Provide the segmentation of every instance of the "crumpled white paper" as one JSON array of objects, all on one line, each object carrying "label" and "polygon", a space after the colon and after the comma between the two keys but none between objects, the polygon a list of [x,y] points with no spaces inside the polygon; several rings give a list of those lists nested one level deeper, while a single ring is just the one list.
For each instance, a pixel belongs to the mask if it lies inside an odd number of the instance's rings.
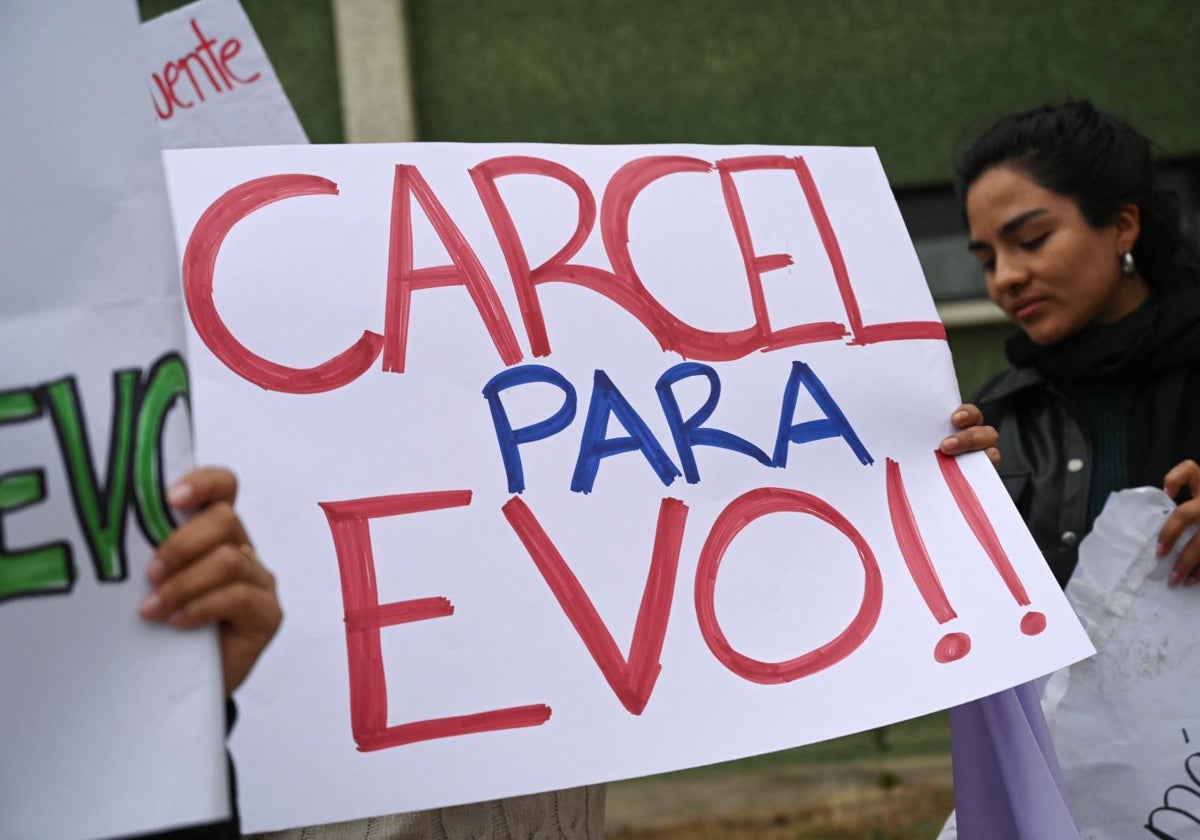
[{"label": "crumpled white paper", "polygon": [[[1142,837],[1163,840],[1200,840],[1200,705],[1196,697],[1200,682],[1200,653],[1195,630],[1200,613],[1200,588],[1165,585],[1176,559],[1196,528],[1188,529],[1167,557],[1155,558],[1158,532],[1176,505],[1160,488],[1142,487],[1111,494],[1091,533],[1080,544],[1080,561],[1065,591],[1097,650],[1097,655],[1049,675],[1043,687],[1042,704],[1068,789],[1071,806],[1082,840],[1129,840]],[[955,840],[958,836],[953,813],[937,840]]]},{"label": "crumpled white paper", "polygon": [[1195,530],[1187,531],[1167,558],[1155,558],[1156,537],[1175,504],[1161,489],[1145,487],[1113,493],[1080,550],[1080,562],[1065,591],[1100,653],[1050,676],[1043,691],[1043,705],[1067,784],[1077,823],[1084,840],[1128,840],[1135,837],[1200,838],[1200,672],[1200,650],[1195,633],[1200,612],[1200,591],[1190,586],[1167,587],[1166,582],[1180,549]]}]

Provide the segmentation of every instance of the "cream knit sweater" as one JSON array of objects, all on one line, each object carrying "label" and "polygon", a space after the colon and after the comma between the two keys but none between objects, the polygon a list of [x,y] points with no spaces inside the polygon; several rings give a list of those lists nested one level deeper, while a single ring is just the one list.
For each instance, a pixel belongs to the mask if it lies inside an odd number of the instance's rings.
[{"label": "cream knit sweater", "polygon": [[603,785],[597,785],[433,810],[386,816],[249,836],[254,840],[561,840],[602,840],[606,791]]}]

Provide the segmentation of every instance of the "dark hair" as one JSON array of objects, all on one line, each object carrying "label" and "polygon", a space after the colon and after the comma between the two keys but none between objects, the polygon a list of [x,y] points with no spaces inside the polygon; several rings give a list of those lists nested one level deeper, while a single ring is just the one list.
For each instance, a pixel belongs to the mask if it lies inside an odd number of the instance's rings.
[{"label": "dark hair", "polygon": [[1074,199],[1087,222],[1100,228],[1113,222],[1122,206],[1133,203],[1140,209],[1140,233],[1132,254],[1142,276],[1154,288],[1174,265],[1197,263],[1196,249],[1183,235],[1177,195],[1157,185],[1152,165],[1152,141],[1120,119],[1094,107],[1089,101],[1072,99],[1005,116],[990,126],[955,157],[954,188],[965,214],[966,190],[986,171],[1005,163],[1025,173],[1044,188]]}]

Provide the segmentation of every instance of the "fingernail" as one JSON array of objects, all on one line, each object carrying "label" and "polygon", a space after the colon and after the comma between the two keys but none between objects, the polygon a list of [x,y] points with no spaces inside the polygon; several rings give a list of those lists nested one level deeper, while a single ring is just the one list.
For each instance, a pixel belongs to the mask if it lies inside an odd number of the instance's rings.
[{"label": "fingernail", "polygon": [[1159,541],[1156,545],[1156,557],[1160,558],[1164,556],[1167,552],[1165,544]]},{"label": "fingernail", "polygon": [[167,500],[173,506],[178,508],[189,503],[193,497],[195,492],[191,484],[185,481],[179,481],[170,488],[167,492]]},{"label": "fingernail", "polygon": [[956,423],[964,422],[968,416],[966,410],[961,410],[955,412],[951,420]]},{"label": "fingernail", "polygon": [[162,605],[161,599],[156,593],[151,592],[144,598],[139,606],[139,613],[143,616],[149,618],[156,616],[160,610]]},{"label": "fingernail", "polygon": [[186,617],[183,611],[177,611],[168,618],[167,623],[174,627],[183,627],[186,623]]},{"label": "fingernail", "polygon": [[147,567],[146,576],[149,581],[154,584],[160,583],[164,577],[166,568],[162,561],[155,557],[150,562]]},{"label": "fingernail", "polygon": [[959,440],[955,437],[948,437],[942,441],[939,448],[943,452],[948,454],[953,452],[958,448]]}]

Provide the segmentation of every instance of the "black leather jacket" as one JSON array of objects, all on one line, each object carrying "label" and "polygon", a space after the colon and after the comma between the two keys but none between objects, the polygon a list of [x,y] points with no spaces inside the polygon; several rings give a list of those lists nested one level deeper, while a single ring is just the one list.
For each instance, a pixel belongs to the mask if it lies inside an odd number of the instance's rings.
[{"label": "black leather jacket", "polygon": [[[1055,371],[1056,381],[1073,382],[1090,390],[1111,387],[1113,397],[1127,404],[1124,425],[1124,487],[1159,486],[1168,471],[1185,459],[1200,460],[1200,270],[1190,264],[1171,267],[1160,279],[1147,302],[1118,322],[1093,326],[1051,348],[1041,349],[1011,338],[1007,356],[1017,365],[991,379],[975,397],[986,422],[999,430],[1000,476],[1060,584],[1065,585],[1078,561],[1078,544],[1089,530],[1094,451],[1088,430],[1067,398],[1042,371]],[[1175,501],[1191,498],[1186,487]]]},{"label": "black leather jacket", "polygon": [[1088,528],[1088,500],[1091,477],[1091,444],[1085,427],[1076,419],[1066,398],[1034,368],[1009,369],[989,381],[975,398],[987,423],[996,427],[1000,436],[998,445],[1003,457],[998,471],[1010,495],[1060,584],[1065,586],[1078,560],[1078,545]]}]

